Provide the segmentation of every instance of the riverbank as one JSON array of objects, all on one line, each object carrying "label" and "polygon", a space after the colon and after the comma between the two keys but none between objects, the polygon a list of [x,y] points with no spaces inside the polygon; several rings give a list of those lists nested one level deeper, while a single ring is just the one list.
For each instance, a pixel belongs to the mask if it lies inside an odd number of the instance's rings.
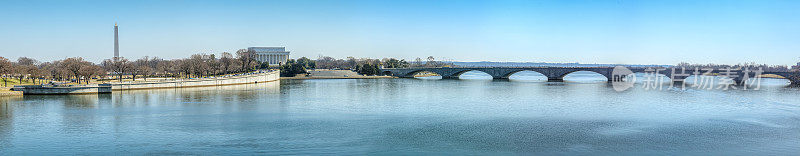
[{"label": "riverbank", "polygon": [[342,70],[320,69],[316,69],[314,70],[308,70],[306,74],[299,75],[294,77],[282,77],[279,79],[371,79],[392,78],[396,78],[392,76],[365,76],[349,70]]},{"label": "riverbank", "polygon": [[20,91],[15,91],[9,90],[12,88],[10,87],[3,87],[1,88],[0,89],[0,97],[13,96],[21,96],[24,94]]},{"label": "riverbank", "polygon": [[[28,92],[32,92],[29,94],[75,94],[90,93],[108,92],[120,90],[156,89],[163,88],[176,88],[195,87],[218,86],[245,84],[276,81],[280,80],[280,71],[261,71],[216,77],[192,79],[153,79],[146,81],[129,81],[105,83],[98,83],[98,81],[88,84],[80,84],[75,87],[60,87],[38,88],[33,86],[20,89],[30,89],[24,92],[11,90],[12,87],[4,87],[0,88],[0,96],[21,96]],[[110,89],[107,91],[98,91],[96,87],[92,88],[92,87],[87,88],[84,86],[91,86],[104,85],[102,84],[111,85]],[[90,91],[86,89],[96,89]]]},{"label": "riverbank", "polygon": [[111,88],[111,84],[88,84],[86,85],[18,85],[14,87],[14,91],[21,91],[25,95],[55,95],[78,94],[95,94],[110,93],[112,92]]},{"label": "riverbank", "polygon": [[201,87],[246,84],[275,81],[280,80],[279,76],[280,72],[278,69],[274,71],[262,71],[239,74],[231,76],[217,77],[193,79],[176,79],[156,81],[132,82],[128,82],[112,83],[112,90],[131,90],[148,89],[171,88]]}]

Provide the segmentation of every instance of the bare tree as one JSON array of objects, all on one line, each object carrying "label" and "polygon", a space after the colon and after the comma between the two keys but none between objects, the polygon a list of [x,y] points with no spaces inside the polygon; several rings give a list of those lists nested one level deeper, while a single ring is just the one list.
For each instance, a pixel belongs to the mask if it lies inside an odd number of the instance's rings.
[{"label": "bare tree", "polygon": [[17,64],[20,65],[29,66],[33,66],[39,64],[39,61],[31,58],[25,57],[21,57],[17,59]]},{"label": "bare tree", "polygon": [[88,84],[93,77],[105,74],[105,70],[98,66],[93,64],[86,64],[82,69],[81,76],[85,78],[85,82]]},{"label": "bare tree", "polygon": [[222,72],[222,68],[219,62],[214,54],[210,54],[208,55],[204,55],[203,59],[206,67],[207,68],[203,69],[206,73],[206,75],[211,76],[215,76]]},{"label": "bare tree", "polygon": [[247,49],[241,49],[236,52],[237,57],[242,64],[241,65],[240,72],[246,72],[250,71],[255,68],[258,64],[252,57],[253,54],[252,53],[247,51]]},{"label": "bare tree", "polygon": [[[83,60],[83,58],[79,57],[74,57],[72,58],[68,58],[63,61],[64,69],[70,71],[75,78],[75,81],[80,84],[80,83],[81,78],[86,74],[82,72],[93,72],[84,70],[90,66],[94,65],[90,62]],[[88,77],[84,77],[82,78],[87,79],[87,84],[89,79]]]},{"label": "bare tree", "polygon": [[227,74],[231,73],[233,68],[234,68],[234,60],[237,60],[235,59],[234,59],[233,55],[227,52],[223,52],[219,60],[219,64],[220,68],[223,72],[222,74]]},{"label": "bare tree", "polygon": [[7,59],[3,57],[0,57],[0,76],[2,76],[3,84],[4,82],[3,86],[7,86],[7,76],[13,73],[13,64]]},{"label": "bare tree", "polygon": [[148,56],[145,56],[141,58],[136,60],[137,61],[132,62],[132,66],[130,69],[133,82],[134,81],[135,81],[137,76],[140,75],[144,78],[145,82],[148,75],[149,76],[153,70],[154,69],[150,67],[150,61],[151,61]]},{"label": "bare tree", "polygon": [[131,63],[126,59],[122,57],[118,57],[118,58],[104,60],[101,64],[107,70],[112,71],[112,74],[118,75],[118,79],[121,83],[123,75],[127,72],[132,68]]},{"label": "bare tree", "polygon": [[173,60],[174,66],[178,68],[177,69],[178,73],[183,73],[184,76],[190,78],[191,78],[192,70],[193,72],[192,66],[189,59],[181,59],[177,60]]},{"label": "bare tree", "polygon": [[157,61],[155,66],[154,71],[157,75],[160,74],[164,76],[172,76],[174,75],[169,73],[173,73],[177,70],[173,70],[174,68],[173,69],[174,64],[173,61],[165,60],[160,60],[162,61]]},{"label": "bare tree", "polygon": [[50,74],[53,79],[59,80],[63,80],[67,79],[70,75],[70,72],[63,68],[63,60],[58,60],[50,63],[47,63],[43,64],[46,69]]},{"label": "bare tree", "polygon": [[32,76],[30,75],[35,75],[39,72],[38,67],[39,61],[36,60],[31,58],[25,57],[20,57],[15,64],[15,71],[16,69],[15,75],[18,76],[19,81],[22,82],[24,77],[25,78],[29,78],[29,80],[33,81]]},{"label": "bare tree", "polygon": [[41,80],[45,74],[43,73],[46,73],[42,71],[45,71],[38,66],[31,66],[28,71],[29,76],[27,77],[31,80],[33,84],[37,84],[37,79],[38,80],[40,81],[38,83],[41,84]]},{"label": "bare tree", "polygon": [[414,62],[414,65],[417,67],[422,66],[422,59],[418,57],[417,57]]}]

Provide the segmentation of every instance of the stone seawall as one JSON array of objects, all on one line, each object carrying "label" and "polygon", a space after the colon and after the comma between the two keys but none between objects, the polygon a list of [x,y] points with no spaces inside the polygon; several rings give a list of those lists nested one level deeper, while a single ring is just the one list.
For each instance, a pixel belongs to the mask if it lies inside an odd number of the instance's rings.
[{"label": "stone seawall", "polygon": [[112,90],[125,90],[146,89],[169,88],[197,87],[230,85],[254,83],[263,82],[276,81],[280,79],[279,75],[280,71],[263,71],[265,72],[250,73],[243,75],[227,77],[210,78],[192,79],[171,80],[167,81],[138,82],[126,83],[112,83]]},{"label": "stone seawall", "polygon": [[111,93],[111,84],[95,84],[93,85],[81,85],[71,86],[73,85],[65,86],[58,86],[36,85],[19,85],[14,87],[14,91],[22,91],[26,95],[45,95],[68,94],[88,94],[107,93]]}]

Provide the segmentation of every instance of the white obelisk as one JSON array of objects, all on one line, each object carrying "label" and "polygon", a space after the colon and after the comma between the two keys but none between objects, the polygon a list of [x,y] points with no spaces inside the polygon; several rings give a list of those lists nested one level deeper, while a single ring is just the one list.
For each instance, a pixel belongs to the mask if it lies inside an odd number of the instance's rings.
[{"label": "white obelisk", "polygon": [[117,23],[115,23],[114,30],[114,59],[117,59],[119,56],[119,50],[118,33],[118,28]]}]

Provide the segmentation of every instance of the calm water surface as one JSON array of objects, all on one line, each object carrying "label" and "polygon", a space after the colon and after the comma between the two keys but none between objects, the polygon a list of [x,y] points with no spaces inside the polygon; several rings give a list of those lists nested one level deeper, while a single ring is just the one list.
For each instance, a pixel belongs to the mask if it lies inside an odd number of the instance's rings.
[{"label": "calm water surface", "polygon": [[372,154],[376,155],[457,154],[495,155],[500,154],[571,154],[594,155],[641,154],[672,155],[795,155],[800,149],[800,89],[782,87],[786,81],[768,78],[760,91],[726,90],[668,89],[657,91],[638,88],[618,93],[601,77],[590,74],[572,74],[563,82],[541,82],[547,79],[534,73],[512,75],[512,80],[485,80],[483,73],[468,73],[463,76],[463,80],[400,79],[328,80],[283,80],[278,82],[216,87],[125,91],[102,95],[32,96],[4,98],[0,100],[0,155],[48,155],[85,154],[100,155],[123,154],[232,154],[236,155],[267,154]]}]

